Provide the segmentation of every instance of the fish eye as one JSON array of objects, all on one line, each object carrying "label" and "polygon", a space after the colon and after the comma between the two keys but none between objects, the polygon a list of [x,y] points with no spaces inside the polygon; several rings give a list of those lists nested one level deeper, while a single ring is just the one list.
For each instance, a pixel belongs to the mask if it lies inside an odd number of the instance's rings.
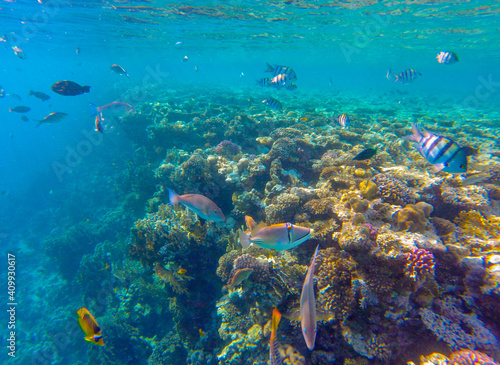
[{"label": "fish eye", "polygon": [[464,165],[460,165],[460,169],[461,167],[462,169],[466,167]]}]

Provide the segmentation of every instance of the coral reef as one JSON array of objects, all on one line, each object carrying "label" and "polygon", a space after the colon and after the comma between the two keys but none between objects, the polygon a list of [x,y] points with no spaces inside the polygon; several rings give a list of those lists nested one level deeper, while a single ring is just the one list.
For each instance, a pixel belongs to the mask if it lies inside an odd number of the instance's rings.
[{"label": "coral reef", "polygon": [[408,187],[404,182],[396,178],[388,176],[384,174],[379,174],[370,179],[378,186],[378,191],[384,202],[403,206],[409,204],[414,204],[416,199],[415,195]]}]

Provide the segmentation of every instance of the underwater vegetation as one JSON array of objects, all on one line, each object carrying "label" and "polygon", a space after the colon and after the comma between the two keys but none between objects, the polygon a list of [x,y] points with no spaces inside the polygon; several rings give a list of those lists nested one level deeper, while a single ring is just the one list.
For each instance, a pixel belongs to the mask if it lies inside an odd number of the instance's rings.
[{"label": "underwater vegetation", "polygon": [[[428,164],[402,137],[410,132],[411,105],[390,115],[371,105],[375,100],[355,100],[340,97],[336,103],[342,104],[351,121],[345,128],[331,124],[332,110],[315,108],[322,96],[304,94],[302,98],[280,97],[284,106],[293,101],[294,110],[271,110],[257,101],[260,95],[221,88],[213,91],[191,89],[154,91],[150,99],[136,106],[137,113],[121,118],[120,127],[136,147],[133,159],[119,179],[126,192],[120,205],[134,216],[125,238],[85,229],[86,225],[75,225],[47,242],[46,250],[64,279],[75,281],[89,311],[100,325],[105,347],[88,346],[89,363],[130,364],[268,364],[273,307],[283,314],[275,337],[283,364],[400,364],[410,361],[426,363],[430,347],[439,351],[446,364],[488,364],[499,360],[500,276],[498,188],[499,161],[486,153],[468,157],[474,172],[488,170],[489,177],[479,182],[430,171]],[[253,246],[243,249],[237,238],[247,215],[268,225],[289,223],[312,232],[310,238],[291,250],[275,251]],[[307,349],[300,325],[300,299],[302,286],[315,249],[319,244],[313,283],[317,315],[317,333],[313,352]],[[198,194],[211,200],[222,212],[225,219],[209,220],[182,205],[170,206],[169,189],[179,194]],[[485,135],[472,137],[477,147],[493,142],[493,127],[484,125]],[[368,159],[352,160],[368,147],[377,145],[377,153]],[[104,288],[108,288],[102,304],[91,298]],[[417,99],[414,105],[422,105],[433,100]],[[431,117],[420,117],[425,124]],[[362,126],[370,122],[370,131]]]}]

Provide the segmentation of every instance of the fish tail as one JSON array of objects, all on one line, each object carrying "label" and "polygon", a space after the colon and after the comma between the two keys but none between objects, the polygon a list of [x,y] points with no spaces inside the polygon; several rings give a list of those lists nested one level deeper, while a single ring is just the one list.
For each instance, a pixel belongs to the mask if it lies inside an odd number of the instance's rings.
[{"label": "fish tail", "polygon": [[271,328],[274,333],[276,332],[281,318],[281,313],[277,310],[276,306],[273,310],[272,317],[272,324]]},{"label": "fish tail", "polygon": [[412,129],[413,134],[408,136],[404,136],[403,139],[412,141],[419,142],[423,136],[415,123],[411,123]]},{"label": "fish tail", "polygon": [[395,78],[394,82],[398,82],[399,78],[399,76],[398,75],[394,75]]},{"label": "fish tail", "polygon": [[93,103],[89,103],[90,107],[91,107],[92,117],[96,117],[94,116],[98,115],[98,107]]},{"label": "fish tail", "polygon": [[170,205],[174,205],[178,203],[179,201],[179,195],[174,192],[174,191],[168,188],[167,189],[169,193],[169,203]]},{"label": "fish tail", "polygon": [[265,71],[266,72],[272,72],[274,71],[274,67],[271,64],[267,63],[266,62],[266,67],[267,67]]},{"label": "fish tail", "polygon": [[240,243],[243,249],[245,249],[249,247],[251,242],[250,243],[250,239],[249,235],[245,234],[244,232],[240,230],[239,235]]}]

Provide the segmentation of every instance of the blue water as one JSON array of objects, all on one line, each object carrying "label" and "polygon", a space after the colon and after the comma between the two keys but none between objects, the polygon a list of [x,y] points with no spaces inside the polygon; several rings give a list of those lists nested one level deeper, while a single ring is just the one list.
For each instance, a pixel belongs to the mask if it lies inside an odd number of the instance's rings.
[{"label": "blue water", "polygon": [[[79,224],[91,224],[93,229],[111,217],[106,214],[120,205],[129,194],[138,191],[123,173],[131,163],[150,165],[152,170],[162,163],[156,158],[138,161],[137,150],[142,147],[120,128],[102,138],[95,131],[89,103],[103,105],[116,100],[125,100],[139,110],[144,103],[167,102],[166,92],[186,94],[186,100],[213,97],[213,90],[219,88],[259,107],[267,92],[255,85],[255,80],[269,75],[264,72],[266,62],[293,67],[298,76],[296,94],[276,94],[288,103],[288,111],[293,110],[294,101],[315,100],[310,110],[327,110],[332,116],[341,112],[339,104],[356,99],[362,108],[367,99],[400,110],[399,117],[406,122],[411,120],[414,105],[418,105],[420,113],[431,118],[453,119],[472,128],[479,121],[497,127],[500,119],[500,31],[500,3],[493,1],[224,1],[191,1],[186,3],[161,1],[4,1],[0,3],[0,36],[5,35],[0,45],[0,84],[6,95],[0,101],[0,241],[3,256],[12,251],[17,255],[17,294],[20,302],[17,313],[17,359],[10,359],[4,346],[0,358],[22,364],[39,363],[29,355],[55,342],[50,330],[52,325],[60,329],[74,313],[62,314],[58,323],[54,312],[85,306],[82,290],[73,277],[61,275],[44,248],[47,241]],[[66,338],[68,345],[58,347],[56,359],[44,363],[71,364],[101,363],[103,356],[92,362],[96,349],[83,340],[83,333],[78,329]],[[61,96],[51,91],[49,86],[60,80],[71,80],[91,87],[91,92],[78,96]],[[133,222],[144,217],[144,209],[122,219],[124,231],[103,233],[101,240],[127,242]],[[385,78],[388,67],[396,74],[408,68],[418,70],[424,76],[405,86]],[[456,65],[441,65],[434,59],[439,51],[455,51],[461,59]],[[37,126],[37,121],[54,111],[69,113],[62,122]],[[0,303],[7,303],[5,262],[2,266]],[[8,111],[17,105],[29,106],[28,122],[21,121],[21,114]],[[98,242],[88,239],[88,247],[76,252],[75,264],[86,253],[91,253]],[[142,207],[154,196],[155,185],[143,188]],[[131,78],[114,74],[109,67],[115,63],[124,66]],[[51,99],[44,102],[27,94],[30,89],[48,94]],[[136,358],[129,358],[128,363],[146,364],[148,358],[138,350]],[[0,330],[3,339],[9,336],[3,315]],[[27,58],[15,57],[13,46],[21,48]],[[125,259],[129,253],[125,249],[113,258]],[[210,347],[214,354],[224,347],[219,343]],[[71,160],[77,148],[88,149]],[[145,336],[152,339],[154,331]]]}]

